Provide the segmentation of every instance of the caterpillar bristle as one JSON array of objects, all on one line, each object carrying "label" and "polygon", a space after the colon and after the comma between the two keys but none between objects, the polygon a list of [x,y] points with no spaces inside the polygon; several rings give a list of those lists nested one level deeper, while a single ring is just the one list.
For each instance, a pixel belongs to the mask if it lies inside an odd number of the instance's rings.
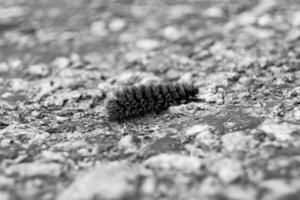
[{"label": "caterpillar bristle", "polygon": [[116,91],[113,96],[109,98],[106,102],[106,110],[109,120],[121,122],[131,118],[140,116],[144,115],[148,113],[159,113],[163,111],[168,109],[169,107],[179,105],[183,103],[188,103],[195,100],[198,93],[198,89],[191,84],[183,83],[160,83],[158,84],[154,84],[134,86],[128,86]]}]

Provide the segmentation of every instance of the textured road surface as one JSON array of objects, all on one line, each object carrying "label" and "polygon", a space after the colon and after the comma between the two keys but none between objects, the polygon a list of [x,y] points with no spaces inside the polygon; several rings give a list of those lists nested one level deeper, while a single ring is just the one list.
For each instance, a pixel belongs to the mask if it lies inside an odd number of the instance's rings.
[{"label": "textured road surface", "polygon": [[[185,0],[50,0],[0,0],[0,200],[7,200],[130,200],[174,199],[185,200],[295,200],[300,198],[300,2],[296,0]],[[126,85],[143,84],[170,81],[192,82],[200,91],[198,97],[201,101],[174,107],[160,114],[150,114],[121,124],[107,121],[104,108],[105,99],[113,90]]]}]

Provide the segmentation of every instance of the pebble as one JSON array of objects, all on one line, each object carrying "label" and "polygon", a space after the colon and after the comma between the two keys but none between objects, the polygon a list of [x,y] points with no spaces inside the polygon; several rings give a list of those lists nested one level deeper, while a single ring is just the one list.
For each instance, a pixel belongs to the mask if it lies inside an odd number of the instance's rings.
[{"label": "pebble", "polygon": [[223,10],[217,7],[213,7],[209,8],[203,11],[203,15],[207,17],[216,18],[222,18],[224,14]]},{"label": "pebble", "polygon": [[158,48],[159,48],[160,44],[161,43],[157,40],[153,39],[141,39],[137,41],[136,46],[137,48],[147,51],[154,50]]},{"label": "pebble", "polygon": [[155,156],[153,156],[144,161],[144,165],[151,168],[155,169],[168,170],[177,170],[186,173],[199,173],[203,164],[199,158],[192,156],[181,155],[175,154],[167,154],[163,153]]},{"label": "pebble", "polygon": [[274,23],[273,18],[271,15],[267,14],[264,15],[258,18],[258,22],[257,20],[258,25],[263,26],[270,26]]},{"label": "pebble", "polygon": [[222,185],[220,181],[215,177],[210,176],[206,178],[203,181],[199,190],[199,192],[201,195],[210,196],[215,195],[215,194],[220,192],[222,188]]},{"label": "pebble", "polygon": [[[8,187],[13,186],[14,182],[15,181],[11,178],[6,177],[2,175],[0,175],[0,189],[3,187]],[[1,197],[0,199],[2,200]]]},{"label": "pebble", "polygon": [[55,94],[52,95],[46,98],[44,102],[44,105],[47,106],[53,105],[58,106],[62,106],[67,102],[73,100],[75,100],[81,97],[82,95],[82,93],[81,92],[77,90],[78,91],[68,91],[62,92]]},{"label": "pebble", "polygon": [[182,37],[183,35],[182,31],[177,28],[173,26],[170,26],[166,27],[163,31],[163,36],[168,40],[172,41],[176,41]]},{"label": "pebble", "polygon": [[63,154],[59,152],[57,152],[46,150],[45,150],[41,152],[41,158],[46,161],[49,162],[49,161],[60,162],[64,162],[66,160],[65,156],[61,155]]},{"label": "pebble", "polygon": [[37,64],[29,66],[28,71],[29,74],[34,75],[38,75],[43,77],[47,76],[50,72],[50,70],[48,66],[42,63],[38,64]]},{"label": "pebble", "polygon": [[65,68],[68,66],[69,66],[70,62],[71,61],[67,58],[65,57],[57,57],[52,63],[52,65],[60,69]]},{"label": "pebble", "polygon": [[116,32],[120,31],[125,28],[126,24],[127,25],[125,20],[123,19],[113,19],[109,24],[109,26],[108,24],[110,30],[114,32]]},{"label": "pebble", "polygon": [[234,185],[230,185],[230,186],[226,188],[225,194],[228,199],[235,199],[246,200],[250,200],[257,199],[257,192],[254,188],[250,186]]},{"label": "pebble", "polygon": [[57,143],[52,146],[51,147],[50,149],[54,151],[65,151],[63,152],[70,151],[74,151],[81,148],[88,148],[89,146],[89,144],[87,142],[79,140],[74,140],[76,141],[68,141]]},{"label": "pebble", "polygon": [[20,78],[14,78],[10,80],[10,82],[11,90],[14,91],[26,90],[27,89],[29,84],[28,81],[25,80]]},{"label": "pebble", "polygon": [[9,193],[2,191],[0,191],[0,199],[3,200],[10,200],[11,199]]},{"label": "pebble", "polygon": [[287,196],[294,193],[295,195],[299,189],[299,184],[300,184],[299,180],[291,180],[287,181],[283,179],[272,179],[268,180],[264,180],[264,181],[260,183],[260,187],[265,189],[269,191],[271,191],[264,199],[270,200],[273,199],[286,199]]},{"label": "pebble", "polygon": [[292,89],[289,94],[289,97],[296,97],[300,96],[300,87],[296,87]]},{"label": "pebble", "polygon": [[291,124],[287,122],[279,123],[269,120],[265,120],[259,127],[259,129],[265,132],[267,135],[274,136],[277,140],[282,141],[293,141],[293,139],[292,134],[295,132],[300,130],[300,125]]},{"label": "pebble", "polygon": [[229,152],[238,151],[247,151],[255,148],[258,143],[257,141],[253,140],[252,136],[248,136],[244,134],[246,133],[242,131],[236,131],[238,132],[233,132],[225,134],[222,138],[222,142],[224,149],[225,150]]},{"label": "pebble", "polygon": [[96,36],[102,37],[107,35],[108,33],[106,27],[106,23],[102,21],[95,21],[97,22],[93,22],[91,25],[91,28],[90,29],[92,34]]},{"label": "pebble", "polygon": [[5,63],[1,62],[3,63],[0,63],[0,73],[3,73],[8,71],[9,70],[9,66]]},{"label": "pebble", "polygon": [[210,165],[209,170],[218,175],[218,176],[222,181],[226,183],[230,183],[234,181],[240,177],[243,176],[243,167],[241,163],[237,160],[229,158],[225,158],[216,160],[211,164]]},{"label": "pebble", "polygon": [[25,7],[17,6],[5,7],[7,6],[2,6],[0,9],[0,24],[12,24],[16,22],[21,21],[27,13],[27,9],[26,11]]},{"label": "pebble", "polygon": [[300,107],[296,107],[298,108],[295,108],[293,114],[294,118],[298,121],[300,121]]},{"label": "pebble", "polygon": [[169,9],[168,14],[169,18],[173,18],[173,19],[185,17],[183,16],[194,13],[196,11],[197,11],[194,6],[185,4],[178,4],[173,6]]},{"label": "pebble", "polygon": [[135,148],[134,139],[132,135],[125,135],[127,136],[123,136],[119,141],[118,144],[118,148],[121,149],[126,150]]},{"label": "pebble", "polygon": [[46,176],[57,177],[61,175],[62,171],[62,167],[60,164],[54,163],[45,163],[36,162],[32,163],[24,163],[13,165],[5,169],[5,174],[10,175],[18,175],[22,177],[27,177],[42,176]]},{"label": "pebble", "polygon": [[199,124],[195,125],[190,128],[186,131],[186,135],[189,136],[193,136],[197,134],[201,134],[203,132],[209,131],[213,128],[212,127],[206,124]]},{"label": "pebble", "polygon": [[198,95],[199,99],[203,100],[208,103],[215,103],[219,105],[225,104],[224,103],[225,101],[224,92],[220,91],[221,92],[213,92],[215,91],[211,89],[207,89],[207,90],[200,91],[202,92]]},{"label": "pebble", "polygon": [[293,25],[296,26],[300,26],[300,12],[298,12],[300,11],[296,12],[292,15],[292,19],[291,20]]},{"label": "pebble", "polygon": [[60,194],[58,196],[57,200],[66,200],[64,199],[73,200],[82,200],[105,199],[111,200],[124,199],[132,199],[135,191],[135,187],[134,180],[137,179],[133,168],[123,163],[113,162],[106,164],[104,163],[96,167],[77,176],[71,185]]},{"label": "pebble", "polygon": [[217,136],[213,134],[213,129],[211,128],[204,130],[197,134],[197,135],[195,139],[195,140],[199,145],[203,145],[203,144],[208,147],[213,147],[219,144],[219,141]]}]

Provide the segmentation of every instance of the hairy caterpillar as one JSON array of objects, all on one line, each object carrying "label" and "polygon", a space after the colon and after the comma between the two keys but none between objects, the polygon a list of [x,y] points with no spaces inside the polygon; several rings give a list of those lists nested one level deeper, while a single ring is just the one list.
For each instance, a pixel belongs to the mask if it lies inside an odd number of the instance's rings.
[{"label": "hairy caterpillar", "polygon": [[198,89],[191,84],[183,83],[159,83],[161,84],[156,84],[133,86],[129,86],[115,92],[113,96],[109,98],[106,102],[106,110],[109,120],[113,121],[117,121],[121,122],[127,119],[134,117],[141,116],[148,113],[158,113],[162,111],[166,110],[171,106],[179,105],[183,103],[188,103],[196,99],[196,94],[198,93]]}]

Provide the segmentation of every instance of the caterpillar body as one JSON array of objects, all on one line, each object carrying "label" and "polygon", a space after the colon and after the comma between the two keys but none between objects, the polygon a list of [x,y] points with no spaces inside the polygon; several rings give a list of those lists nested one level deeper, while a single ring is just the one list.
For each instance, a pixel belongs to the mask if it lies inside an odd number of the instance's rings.
[{"label": "caterpillar body", "polygon": [[158,84],[154,84],[134,86],[129,86],[119,90],[115,91],[112,97],[108,98],[106,102],[106,112],[108,117],[110,121],[116,121],[121,122],[127,119],[144,115],[148,113],[160,113],[160,112],[168,109],[169,107],[191,102],[195,100],[198,93],[198,89],[191,84],[183,83],[160,83]]}]

